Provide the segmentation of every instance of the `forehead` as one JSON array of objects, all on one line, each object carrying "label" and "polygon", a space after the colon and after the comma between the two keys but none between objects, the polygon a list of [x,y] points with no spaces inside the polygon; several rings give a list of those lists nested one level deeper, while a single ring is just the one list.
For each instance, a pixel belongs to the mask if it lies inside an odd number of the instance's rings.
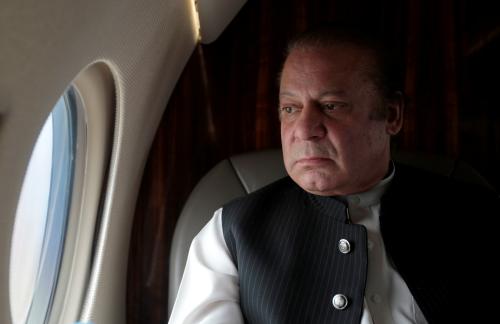
[{"label": "forehead", "polygon": [[353,45],[333,45],[326,47],[301,47],[293,49],[288,56],[286,60],[282,71],[280,83],[280,96],[297,95],[301,93],[311,96],[315,96],[326,93],[342,93],[347,95],[363,91],[372,90],[373,83],[369,74],[374,60],[373,56],[369,50]]},{"label": "forehead", "polygon": [[351,73],[364,72],[374,64],[374,60],[373,56],[369,50],[353,45],[348,44],[344,45],[333,45],[326,47],[319,47],[305,46],[293,49],[288,56],[283,67],[282,75],[289,73],[318,74],[327,74],[322,72]]}]

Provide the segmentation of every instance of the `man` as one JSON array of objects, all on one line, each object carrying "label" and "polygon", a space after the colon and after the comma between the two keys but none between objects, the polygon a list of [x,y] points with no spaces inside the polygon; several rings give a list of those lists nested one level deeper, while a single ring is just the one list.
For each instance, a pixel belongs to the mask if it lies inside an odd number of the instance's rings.
[{"label": "man", "polygon": [[[392,163],[390,157],[390,138],[402,128],[404,102],[391,61],[379,45],[359,34],[336,29],[325,29],[304,34],[291,43],[281,74],[279,111],[284,162],[289,176],[245,197],[232,202],[217,211],[212,219],[193,241],[170,323],[450,323],[475,313],[461,310],[473,307],[474,289],[480,280],[474,270],[485,268],[469,243],[476,238],[471,220],[477,214],[499,216],[497,196],[484,190]],[[490,317],[484,312],[475,319]],[[488,239],[481,235],[481,245]]]}]

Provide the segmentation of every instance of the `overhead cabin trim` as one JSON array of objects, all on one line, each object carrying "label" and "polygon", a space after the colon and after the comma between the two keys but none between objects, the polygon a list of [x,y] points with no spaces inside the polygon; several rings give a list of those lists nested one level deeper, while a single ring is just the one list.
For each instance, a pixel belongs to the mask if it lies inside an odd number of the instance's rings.
[{"label": "overhead cabin trim", "polygon": [[200,32],[200,39],[203,44],[208,44],[216,40],[221,34],[241,9],[246,2],[246,0],[196,0],[195,2],[199,18]]}]

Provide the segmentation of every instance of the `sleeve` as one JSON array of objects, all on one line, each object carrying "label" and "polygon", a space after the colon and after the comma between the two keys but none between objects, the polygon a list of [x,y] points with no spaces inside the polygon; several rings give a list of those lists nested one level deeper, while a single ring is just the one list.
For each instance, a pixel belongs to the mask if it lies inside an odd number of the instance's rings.
[{"label": "sleeve", "polygon": [[244,323],[239,303],[239,294],[238,273],[224,239],[222,227],[222,208],[215,212],[214,216],[193,240],[191,244],[185,269],[170,319],[168,323],[173,324],[207,323],[214,324],[235,324]]}]

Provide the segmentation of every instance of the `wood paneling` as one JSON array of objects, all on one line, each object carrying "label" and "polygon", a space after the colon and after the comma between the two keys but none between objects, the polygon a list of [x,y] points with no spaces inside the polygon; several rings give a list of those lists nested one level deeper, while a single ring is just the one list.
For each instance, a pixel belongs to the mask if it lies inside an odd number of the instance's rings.
[{"label": "wood paneling", "polygon": [[[376,29],[399,49],[406,65],[405,89],[410,98],[403,132],[394,142],[399,148],[461,157],[479,169],[498,189],[500,185],[498,166],[500,162],[500,102],[494,95],[500,83],[494,73],[500,76],[500,66],[497,62],[500,46],[494,32],[500,24],[495,14],[490,12],[487,25],[473,15],[481,9],[470,10],[472,1],[390,0],[368,1],[298,0],[284,1],[250,0],[224,33],[215,43],[198,47],[191,57],[168,104],[149,156],[137,205],[131,243],[128,274],[127,319],[128,324],[151,323],[166,323],[167,314],[168,262],[170,243],[176,220],[187,197],[199,179],[220,160],[234,154],[259,149],[279,147],[279,122],[277,116],[277,75],[281,67],[284,47],[288,39],[298,31],[329,21],[355,22]],[[492,92],[487,95],[480,93],[484,89]]]},{"label": "wood paneling", "polygon": [[460,72],[459,85],[459,109],[458,113],[459,135],[459,155],[475,167],[500,191],[500,98],[499,93],[500,85],[500,1],[485,1],[463,0],[458,11],[459,22],[457,27],[461,36],[459,41],[461,55],[458,67]]}]

